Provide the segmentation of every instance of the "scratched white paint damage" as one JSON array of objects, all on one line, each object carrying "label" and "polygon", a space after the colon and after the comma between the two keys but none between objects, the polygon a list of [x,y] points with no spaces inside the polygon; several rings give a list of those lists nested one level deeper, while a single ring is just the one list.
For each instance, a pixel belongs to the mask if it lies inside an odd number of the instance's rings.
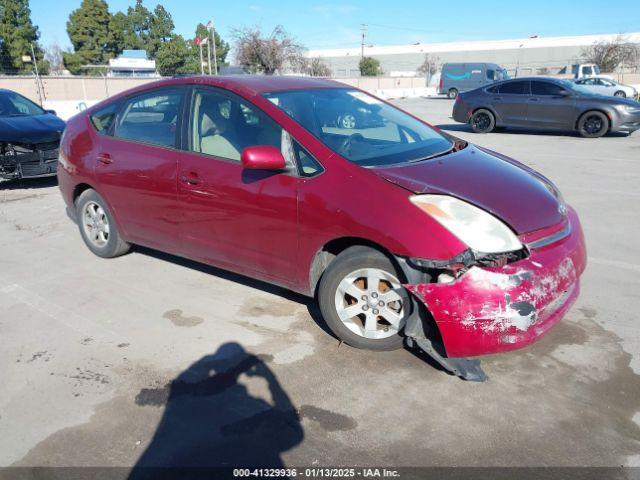
[{"label": "scratched white paint damage", "polygon": [[514,327],[518,330],[523,332],[528,330],[530,326],[534,324],[536,320],[536,314],[535,310],[526,315],[521,315],[516,309],[512,308],[510,299],[507,294],[504,304],[500,303],[494,307],[486,303],[477,314],[469,312],[462,320],[462,324],[468,327],[474,328],[478,328],[486,333],[504,332]]},{"label": "scratched white paint damage", "polygon": [[[494,287],[505,291],[504,301],[497,304],[488,302],[484,304],[478,312],[469,312],[460,320],[464,326],[473,329],[479,329],[486,333],[505,332],[513,328],[521,332],[526,332],[531,326],[535,324],[538,317],[536,311],[550,314],[562,305],[566,300],[571,290],[564,292],[558,292],[561,285],[565,284],[567,279],[572,279],[576,278],[575,267],[570,258],[565,258],[553,272],[541,277],[532,277],[531,282],[531,287],[522,292],[513,300],[509,293],[532,273],[524,270],[508,273],[499,273],[485,270],[475,267],[469,270],[468,274],[477,286],[484,288]],[[520,302],[526,302],[536,307],[530,313],[523,315],[511,305]],[[506,343],[513,343],[518,340],[512,336],[506,335],[500,338]]]}]

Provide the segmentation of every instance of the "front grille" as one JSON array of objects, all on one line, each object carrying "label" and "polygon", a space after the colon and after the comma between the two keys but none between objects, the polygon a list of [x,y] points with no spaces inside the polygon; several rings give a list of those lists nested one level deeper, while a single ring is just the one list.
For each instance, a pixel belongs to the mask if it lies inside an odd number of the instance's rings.
[{"label": "front grille", "polygon": [[23,177],[28,177],[44,175],[51,174],[55,174],[57,171],[57,161],[52,161],[50,162],[41,163],[39,162],[25,162],[20,164],[21,173]]}]

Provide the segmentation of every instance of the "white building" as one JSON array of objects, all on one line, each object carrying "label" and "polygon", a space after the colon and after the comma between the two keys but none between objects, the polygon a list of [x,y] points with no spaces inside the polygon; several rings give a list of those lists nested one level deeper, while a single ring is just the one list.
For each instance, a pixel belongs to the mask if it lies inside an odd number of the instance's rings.
[{"label": "white building", "polygon": [[156,64],[155,60],[148,60],[146,50],[124,50],[120,56],[109,60],[109,67],[108,76],[113,77],[151,77],[158,76],[156,69]]},{"label": "white building", "polygon": [[[415,75],[418,67],[424,62],[426,55],[439,64],[450,62],[491,62],[499,64],[505,68],[513,75],[517,69],[519,75],[525,75],[541,73],[560,73],[564,69],[570,74],[570,65],[581,62],[581,57],[584,49],[599,41],[612,41],[618,38],[619,34],[551,37],[534,37],[521,39],[423,44],[384,46],[365,45],[364,55],[378,59],[384,74],[395,76]],[[361,46],[350,48],[315,50],[309,51],[308,57],[321,57],[331,68],[335,77],[350,77],[359,76],[358,64],[361,57]],[[640,32],[621,35],[625,41],[640,45]]]}]

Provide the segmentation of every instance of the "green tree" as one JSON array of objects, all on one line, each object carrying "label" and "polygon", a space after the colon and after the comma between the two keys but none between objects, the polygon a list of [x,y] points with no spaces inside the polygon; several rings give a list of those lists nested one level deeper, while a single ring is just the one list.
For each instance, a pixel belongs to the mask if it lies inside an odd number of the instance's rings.
[{"label": "green tree", "polygon": [[37,26],[33,25],[30,17],[31,13],[28,0],[0,0],[0,71],[7,73],[30,73],[33,68],[32,63],[23,62],[22,56],[31,56],[31,44],[33,46],[39,71],[45,75],[48,71],[48,63],[44,59],[44,52],[38,44],[39,34]]},{"label": "green tree", "polygon": [[[227,65],[226,58],[228,54],[230,49],[230,45],[221,38],[217,31],[214,31],[215,43],[216,57],[218,68],[224,65]],[[211,33],[206,26],[200,23],[197,27],[195,34],[196,38],[209,38],[209,41],[211,41]],[[206,49],[205,51],[205,62],[206,60]],[[211,51],[213,53],[213,47]],[[206,46],[202,48],[206,48]],[[213,57],[212,60],[213,63]]]},{"label": "green tree", "polygon": [[117,12],[111,16],[108,29],[109,31],[108,50],[114,55],[119,55],[125,47],[125,37],[128,24],[128,16],[122,12]]},{"label": "green tree", "polygon": [[126,14],[127,20],[124,33],[124,48],[129,49],[146,49],[149,41],[151,20],[152,13],[143,5],[142,0],[136,0],[135,7],[129,7]]},{"label": "green tree", "polygon": [[64,53],[64,63],[66,68],[75,74],[82,73],[84,65],[104,65],[113,55],[113,46],[109,28],[112,18],[105,0],[82,0],[80,7],[72,12],[67,23],[67,31],[74,49],[74,53]]},{"label": "green tree", "polygon": [[158,51],[163,43],[167,42],[170,40],[174,30],[174,23],[171,16],[162,5],[158,4],[155,8],[150,17],[149,28],[149,35],[146,47],[148,54],[150,58],[155,58]]},{"label": "green tree", "polygon": [[381,73],[380,63],[377,59],[370,57],[363,57],[359,63],[359,67],[361,76],[376,76]]},{"label": "green tree", "polygon": [[200,73],[199,58],[198,47],[191,41],[187,41],[180,35],[173,34],[169,40],[161,44],[156,55],[156,66],[159,73],[164,76],[171,76],[181,74],[185,74]]}]

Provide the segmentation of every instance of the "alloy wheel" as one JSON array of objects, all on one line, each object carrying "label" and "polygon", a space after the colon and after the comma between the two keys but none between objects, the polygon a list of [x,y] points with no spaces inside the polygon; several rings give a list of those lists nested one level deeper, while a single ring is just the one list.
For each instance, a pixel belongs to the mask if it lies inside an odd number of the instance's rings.
[{"label": "alloy wheel", "polygon": [[91,243],[97,247],[102,248],[108,243],[110,230],[108,218],[103,208],[98,204],[96,202],[90,201],[85,206],[83,210],[83,227],[87,238]]},{"label": "alloy wheel", "polygon": [[335,296],[335,305],[338,316],[344,325],[355,334],[370,339],[377,339],[386,338],[397,334],[404,327],[408,309],[408,295],[398,279],[393,275],[383,270],[376,268],[363,268],[350,273],[339,283]]}]

